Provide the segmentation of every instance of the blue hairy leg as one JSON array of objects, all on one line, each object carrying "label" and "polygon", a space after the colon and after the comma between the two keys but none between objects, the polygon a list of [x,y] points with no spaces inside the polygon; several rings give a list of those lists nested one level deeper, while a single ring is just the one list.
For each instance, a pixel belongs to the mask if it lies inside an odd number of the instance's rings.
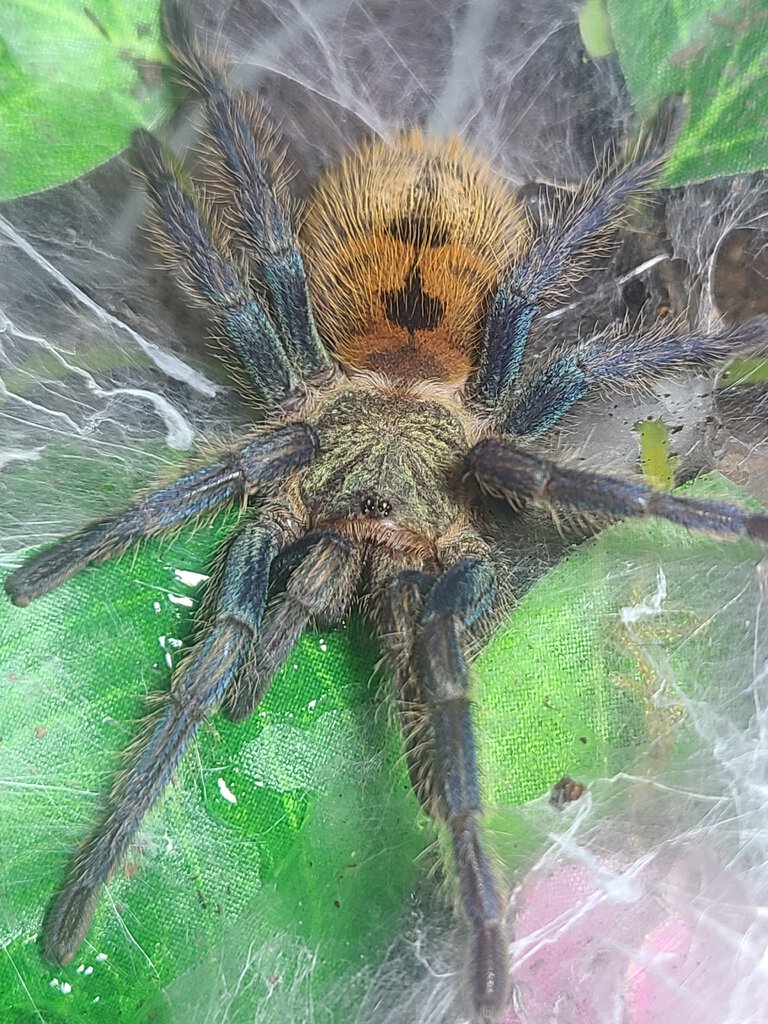
[{"label": "blue hairy leg", "polygon": [[253,645],[267,598],[270,566],[282,542],[282,533],[274,523],[248,523],[237,533],[226,556],[210,629],[182,663],[165,706],[150,718],[136,756],[115,791],[107,817],[76,855],[68,880],[55,901],[44,925],[44,949],[47,960],[67,964],[88,931],[102,889],[124,856],[143,819],[165,789],[179,761],[205,717],[218,706],[225,692],[231,687]]},{"label": "blue hairy leg", "polygon": [[299,380],[292,368],[281,338],[269,314],[255,296],[249,282],[246,268],[238,265],[221,239],[211,214],[206,212],[202,198],[179,184],[178,173],[158,141],[148,131],[140,130],[132,134],[133,152],[138,168],[145,178],[148,192],[162,230],[160,245],[175,268],[180,282],[197,301],[201,301],[211,309],[249,377],[260,393],[271,405],[298,389]]},{"label": "blue hairy leg", "polygon": [[531,328],[543,302],[551,296],[552,292],[583,271],[585,261],[616,222],[629,199],[655,180],[663,163],[663,150],[659,144],[651,144],[640,159],[623,167],[598,167],[579,188],[568,205],[563,205],[549,227],[535,239],[503,278],[494,297],[487,317],[480,365],[472,383],[474,398],[493,407],[503,402],[519,372]]},{"label": "blue hairy leg", "polygon": [[306,424],[292,424],[263,434],[240,450],[231,453],[224,461],[197,471],[140,500],[126,512],[92,523],[76,534],[30,557],[4,581],[4,589],[15,605],[24,606],[58,586],[87,566],[118,554],[141,539],[164,531],[220,506],[248,496],[310,461],[316,453],[318,444],[314,431]]},{"label": "blue hairy leg", "polygon": [[[203,58],[188,15],[181,4],[170,2],[163,5],[166,40],[186,81],[200,96],[204,104],[214,159],[225,187],[232,200],[227,218],[237,235],[238,242],[255,255],[271,312],[284,350],[292,367],[304,379],[329,370],[332,364],[328,353],[318,335],[313,316],[305,268],[290,216],[290,202],[276,169],[281,157],[273,151],[270,155],[272,130],[252,97],[228,90],[209,53]],[[271,175],[267,165],[271,154],[273,169]]]},{"label": "blue hairy leg", "polygon": [[[330,531],[322,531],[302,540],[310,542],[308,550],[290,576],[284,593],[270,610],[259,633],[258,644],[236,686],[228,690],[222,708],[230,719],[238,721],[247,718],[262,699],[275,674],[304,630],[318,617],[336,624],[348,610],[360,581],[361,563],[360,551],[341,535]],[[301,541],[297,546],[303,550],[306,544]],[[289,559],[292,552],[289,548],[286,553]]]},{"label": "blue hairy leg", "polygon": [[376,603],[377,633],[386,656],[394,689],[409,776],[412,787],[425,811],[434,817],[440,813],[436,800],[432,744],[427,708],[420,677],[413,664],[412,656],[426,597],[437,578],[434,574],[421,571],[405,570],[398,573],[388,581]]},{"label": "blue hairy leg", "polygon": [[541,434],[552,428],[575,403],[604,385],[634,385],[687,367],[710,366],[753,351],[768,341],[768,317],[757,317],[717,335],[687,334],[656,329],[637,336],[610,333],[595,336],[571,347],[533,378],[514,399],[511,412],[500,424],[500,432],[521,436]]},{"label": "blue hairy leg", "polygon": [[521,498],[543,506],[560,504],[569,508],[602,513],[618,518],[654,516],[688,528],[725,536],[742,536],[768,543],[768,516],[749,513],[733,505],[684,499],[649,488],[644,484],[562,466],[529,452],[502,438],[492,438],[475,444],[466,457],[468,467],[485,491],[514,502]]},{"label": "blue hairy leg", "polygon": [[508,989],[508,962],[503,903],[490,858],[479,833],[481,806],[479,777],[469,699],[469,673],[462,645],[462,633],[486,611],[496,593],[492,568],[476,557],[460,560],[437,579],[424,600],[413,649],[412,664],[429,717],[431,742],[431,785],[434,795],[432,810],[445,820],[450,832],[461,893],[461,902],[472,931],[472,954],[470,972],[472,1000],[481,1020],[495,1021],[506,1004]]}]

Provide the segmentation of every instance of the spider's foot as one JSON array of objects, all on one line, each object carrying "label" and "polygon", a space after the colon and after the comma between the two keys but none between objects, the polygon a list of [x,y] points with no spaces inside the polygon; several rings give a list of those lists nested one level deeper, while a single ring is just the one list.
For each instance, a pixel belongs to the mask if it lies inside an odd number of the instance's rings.
[{"label": "spider's foot", "polygon": [[93,886],[79,882],[75,884],[70,883],[57,897],[45,922],[43,938],[43,955],[48,962],[63,965],[68,964],[83,941],[90,926],[98,901],[102,885]]},{"label": "spider's foot", "polygon": [[497,1024],[503,1017],[507,1006],[509,993],[509,982],[508,943],[503,926],[496,921],[475,930],[471,981],[473,1002],[479,1024]]}]

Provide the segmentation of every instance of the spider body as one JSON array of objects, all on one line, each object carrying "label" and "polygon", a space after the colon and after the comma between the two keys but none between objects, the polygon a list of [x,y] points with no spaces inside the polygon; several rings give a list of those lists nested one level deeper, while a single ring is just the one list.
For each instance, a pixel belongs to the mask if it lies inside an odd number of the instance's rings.
[{"label": "spider body", "polygon": [[302,233],[317,319],[330,346],[345,367],[383,372],[391,379],[440,381],[455,387],[464,384],[476,366],[483,316],[488,300],[512,254],[524,238],[524,223],[513,197],[493,172],[458,140],[427,142],[419,132],[404,133],[389,145],[379,141],[365,146],[324,177],[311,201]]},{"label": "spider body", "polygon": [[298,474],[298,515],[313,529],[332,527],[360,539],[375,542],[393,553],[421,551],[423,562],[415,567],[434,570],[443,564],[439,550],[450,546],[450,539],[471,523],[467,495],[459,474],[460,454],[471,442],[473,425],[449,396],[441,400],[429,394],[430,389],[399,385],[377,375],[367,375],[357,388],[346,386],[330,396],[321,398],[307,419],[318,433],[321,455]]},{"label": "spider body", "polygon": [[274,411],[240,448],[28,559],[4,583],[15,604],[26,605],[89,565],[120,553],[136,542],[227,503],[247,503],[250,512],[223,553],[197,644],[179,666],[164,708],[150,718],[138,753],[114,794],[103,820],[81,848],[45,924],[45,956],[66,964],[85,937],[99,896],[207,715],[218,707],[237,720],[253,711],[301,632],[313,622],[334,623],[361,606],[382,646],[392,678],[412,783],[426,811],[445,825],[453,850],[461,910],[470,927],[471,1003],[477,1021],[495,1021],[504,1011],[509,991],[504,896],[484,848],[464,637],[495,600],[495,573],[481,490],[520,503],[558,504],[616,515],[660,515],[690,528],[768,540],[768,518],[727,506],[656,494],[641,484],[558,466],[534,453],[533,440],[556,425],[575,403],[606,384],[632,385],[687,365],[708,364],[757,347],[766,338],[766,322],[757,320],[712,336],[658,330],[643,337],[599,335],[550,353],[544,370],[527,369],[524,350],[539,310],[565,278],[578,273],[634,195],[655,180],[663,161],[667,131],[662,128],[623,161],[606,160],[537,233],[524,219],[512,193],[459,142],[426,142],[417,132],[365,146],[320,183],[300,233],[294,224],[272,132],[251,98],[228,91],[221,73],[202,52],[180,9],[168,3],[166,33],[177,63],[205,105],[210,147],[227,207],[222,216],[188,185],[161,145],[147,132],[136,133],[134,151],[150,197],[161,250],[191,299],[209,308],[252,385]]}]

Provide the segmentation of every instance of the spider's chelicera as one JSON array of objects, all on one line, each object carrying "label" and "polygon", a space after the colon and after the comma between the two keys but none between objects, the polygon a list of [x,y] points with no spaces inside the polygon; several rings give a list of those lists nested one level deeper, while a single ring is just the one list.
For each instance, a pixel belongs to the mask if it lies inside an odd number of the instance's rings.
[{"label": "spider's chelicera", "polygon": [[[84,843],[45,924],[46,957],[66,964],[85,936],[100,894],[205,717],[216,708],[239,720],[255,709],[298,636],[314,621],[337,622],[359,603],[383,646],[395,686],[411,780],[426,811],[444,823],[451,837],[462,909],[471,931],[471,996],[477,1020],[497,1020],[509,991],[505,901],[479,830],[481,805],[462,635],[494,602],[494,563],[479,489],[513,502],[555,504],[620,516],[657,515],[692,528],[768,540],[768,519],[727,505],[682,500],[635,483],[560,466],[534,454],[534,439],[552,428],[577,401],[612,383],[629,384],[755,349],[767,334],[765,321],[754,321],[713,336],[657,331],[641,336],[598,336],[559,348],[542,371],[526,369],[526,343],[540,309],[562,283],[580,272],[632,197],[658,177],[666,147],[659,129],[626,160],[606,160],[554,215],[548,228],[534,230],[499,177],[458,141],[434,142],[415,132],[361,147],[319,183],[297,232],[272,133],[252,98],[231,92],[172,4],[165,29],[177,63],[204,103],[210,145],[228,207],[223,217],[186,183],[160,143],[146,131],[135,134],[134,151],[152,203],[160,246],[190,297],[213,311],[224,337],[271,413],[238,450],[31,557],[4,584],[14,603],[25,606],[89,565],[224,504],[247,501],[253,508],[227,547],[200,642],[181,663],[161,714],[152,717],[145,739],[96,832]],[[291,568],[278,598],[267,607],[272,569],[279,554]]]}]

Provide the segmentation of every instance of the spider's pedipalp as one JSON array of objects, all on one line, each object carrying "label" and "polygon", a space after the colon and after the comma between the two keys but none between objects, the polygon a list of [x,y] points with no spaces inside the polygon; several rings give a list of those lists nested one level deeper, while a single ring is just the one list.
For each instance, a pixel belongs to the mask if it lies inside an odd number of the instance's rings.
[{"label": "spider's pedipalp", "polygon": [[275,168],[282,158],[273,152],[271,162],[266,151],[274,133],[261,110],[252,98],[228,89],[213,60],[202,57],[196,34],[178,3],[166,3],[165,8],[165,31],[167,42],[187,82],[200,96],[204,103],[216,169],[230,199],[227,217],[244,247],[254,252],[260,265],[260,275],[267,289],[269,305],[289,360],[302,378],[314,376],[331,368],[331,359],[317,333],[310,299],[305,267],[291,219],[289,204],[283,188],[273,184]]},{"label": "spider's pedipalp", "polygon": [[506,1006],[509,983],[507,938],[505,932],[503,902],[490,858],[480,837],[481,794],[469,698],[469,673],[461,642],[461,633],[487,610],[495,593],[494,573],[488,564],[478,558],[465,558],[448,569],[435,583],[426,598],[413,651],[413,662],[428,711],[432,744],[433,785],[438,796],[440,812],[450,830],[461,895],[461,904],[472,929],[472,952],[470,974],[473,1006],[480,1022],[498,1021]]},{"label": "spider's pedipalp", "polygon": [[437,812],[432,747],[425,699],[418,674],[414,669],[412,653],[427,594],[437,578],[434,574],[405,570],[389,580],[378,597],[376,608],[377,631],[386,656],[396,694],[396,701],[405,751],[406,762],[412,787],[423,808],[433,817]]},{"label": "spider's pedipalp", "polygon": [[145,815],[164,791],[178,763],[205,717],[217,707],[249,653],[266,604],[270,566],[280,546],[281,531],[275,523],[263,524],[247,523],[231,543],[224,565],[212,624],[202,641],[181,664],[165,707],[150,718],[146,734],[137,746],[137,756],[117,786],[108,816],[76,856],[69,878],[54,903],[44,926],[44,953],[49,961],[68,964],[87,932],[101,891],[123,858]]},{"label": "spider's pedipalp", "polygon": [[162,234],[161,247],[175,267],[180,281],[194,298],[206,304],[214,313],[247,373],[264,397],[273,404],[298,388],[298,380],[291,366],[282,341],[270,317],[253,293],[244,270],[239,268],[220,240],[216,240],[212,217],[204,215],[204,203],[198,195],[193,200],[191,189],[180,186],[177,171],[157,140],[148,131],[140,130],[132,134],[133,150],[139,171],[143,174]]},{"label": "spider's pedipalp", "polygon": [[601,513],[618,518],[655,516],[688,528],[724,536],[742,536],[768,543],[768,516],[750,513],[730,504],[684,499],[651,488],[641,483],[561,466],[521,448],[501,437],[478,442],[467,455],[467,464],[482,488],[500,497],[523,498],[542,505],[561,504],[570,508]]},{"label": "spider's pedipalp", "polygon": [[259,703],[277,671],[289,654],[295,642],[317,615],[338,622],[348,610],[359,584],[361,567],[360,550],[339,534],[329,531],[320,534],[289,578],[285,594],[268,613],[259,632],[258,644],[235,686],[228,693],[223,703],[223,710],[232,720],[239,721],[247,717]]},{"label": "spider's pedipalp", "polygon": [[317,451],[317,439],[313,430],[305,424],[295,423],[265,433],[222,462],[197,471],[144,498],[124,513],[92,523],[76,534],[34,555],[28,559],[5,580],[4,588],[15,605],[24,606],[63,583],[88,565],[121,553],[133,543],[173,527],[204,513],[260,490],[266,485],[310,461]]},{"label": "spider's pedipalp", "polygon": [[592,337],[567,349],[547,367],[532,378],[515,400],[511,413],[499,428],[501,432],[520,436],[540,434],[552,428],[577,401],[604,385],[632,386],[687,367],[711,366],[753,351],[768,344],[768,317],[757,317],[717,334],[689,334],[658,327],[639,335],[617,334],[613,331]]}]

